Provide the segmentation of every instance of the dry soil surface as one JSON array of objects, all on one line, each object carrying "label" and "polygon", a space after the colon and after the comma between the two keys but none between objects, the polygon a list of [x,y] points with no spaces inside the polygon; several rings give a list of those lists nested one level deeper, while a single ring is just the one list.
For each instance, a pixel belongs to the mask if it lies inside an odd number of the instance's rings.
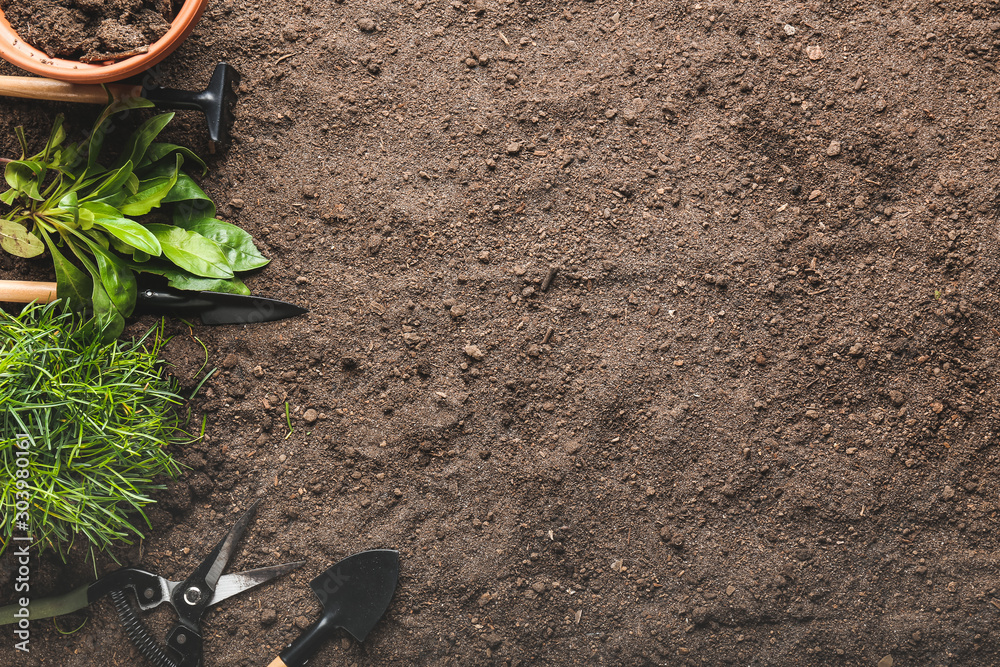
[{"label": "dry soil surface", "polygon": [[[272,263],[248,282],[254,292],[307,305],[308,316],[254,327],[188,327],[174,320],[167,356],[188,388],[205,362],[217,370],[191,409],[208,420],[204,440],[177,453],[192,468],[151,513],[154,529],[141,544],[118,551],[118,559],[181,580],[255,497],[266,498],[234,570],[307,558],[301,572],[219,606],[205,618],[206,667],[263,665],[319,613],[307,582],[332,562],[367,547],[399,548],[403,570],[393,605],[364,644],[336,637],[317,656],[316,665],[994,665],[999,663],[997,307],[1000,6],[994,1],[769,2],[462,0],[303,2],[214,0],[194,36],[159,69],[165,85],[200,89],[221,59],[243,72],[233,143],[213,156],[204,187],[220,204],[220,215],[250,230]],[[141,665],[108,602],[101,602],[81,631],[63,636],[49,620],[32,623],[31,654],[15,655],[10,634],[0,647],[3,665]],[[11,100],[2,103],[0,151],[15,156],[14,126],[24,123],[37,143],[60,109],[84,130],[97,110]],[[93,579],[95,567],[80,553],[66,566],[47,556],[33,562],[33,593],[52,594]],[[202,117],[184,112],[168,134],[205,153]],[[3,258],[3,276],[46,278],[46,265]],[[11,597],[11,558],[0,583]]]}]

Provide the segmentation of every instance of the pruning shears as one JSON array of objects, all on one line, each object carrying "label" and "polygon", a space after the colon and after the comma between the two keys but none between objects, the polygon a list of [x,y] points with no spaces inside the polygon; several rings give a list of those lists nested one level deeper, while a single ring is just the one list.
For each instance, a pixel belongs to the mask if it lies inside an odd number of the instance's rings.
[{"label": "pruning shears", "polygon": [[[223,574],[259,504],[257,499],[187,579],[180,583],[137,568],[127,567],[111,573],[90,584],[62,596],[30,601],[29,610],[31,619],[47,618],[79,610],[107,595],[112,600],[127,635],[143,656],[156,667],[203,667],[203,638],[200,623],[207,608],[301,567],[306,561],[293,562],[231,574]],[[131,589],[141,611],[148,611],[165,602],[172,606],[179,620],[167,634],[165,647],[152,636],[125,593]],[[21,609],[17,604],[0,608],[0,625],[16,623]]]}]

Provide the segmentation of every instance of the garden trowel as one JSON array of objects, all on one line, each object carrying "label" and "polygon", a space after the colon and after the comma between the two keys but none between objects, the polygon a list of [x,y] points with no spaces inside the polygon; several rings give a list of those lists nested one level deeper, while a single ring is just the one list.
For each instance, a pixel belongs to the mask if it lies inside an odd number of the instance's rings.
[{"label": "garden trowel", "polygon": [[[309,310],[287,302],[261,297],[206,291],[191,291],[166,288],[140,288],[136,295],[135,314],[169,315],[179,317],[199,317],[205,325],[248,324],[272,321],[303,314]],[[56,283],[46,282],[0,280],[0,302],[27,303],[35,302],[48,303],[58,298]]]},{"label": "garden trowel", "polygon": [[340,561],[313,580],[310,586],[322,604],[323,612],[319,620],[307,629],[272,661],[267,667],[303,667],[324,641],[338,629],[344,629],[359,642],[363,641],[385,612],[396,588],[399,571],[399,556],[398,551],[383,549],[360,552]]}]

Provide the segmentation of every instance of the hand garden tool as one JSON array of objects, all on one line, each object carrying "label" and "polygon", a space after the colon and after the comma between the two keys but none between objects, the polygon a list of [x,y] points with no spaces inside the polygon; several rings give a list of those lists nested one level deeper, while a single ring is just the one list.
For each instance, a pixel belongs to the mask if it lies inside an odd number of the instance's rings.
[{"label": "hand garden tool", "polygon": [[[199,316],[204,325],[248,324],[272,321],[303,314],[309,310],[287,302],[268,298],[207,291],[190,291],[167,288],[140,288],[136,296],[136,314],[168,315],[182,317]],[[35,302],[48,303],[58,298],[56,283],[46,282],[0,280],[0,302],[27,303]]]},{"label": "hand garden tool", "polygon": [[[236,546],[256,512],[259,499],[243,515],[223,539],[184,582],[175,582],[136,568],[129,567],[121,569],[63,596],[30,601],[28,608],[30,620],[56,616],[79,610],[105,596],[110,597],[124,626],[126,634],[144,657],[156,667],[202,667],[203,639],[200,622],[206,610],[229,598],[299,568],[305,561],[260,568],[233,574],[222,574],[234,553]],[[165,602],[169,603],[177,613],[178,621],[167,634],[165,647],[152,636],[126,595],[128,589],[132,590],[142,611],[147,611]],[[19,622],[19,605],[11,605],[0,609],[0,625]]]},{"label": "hand garden tool", "polygon": [[157,108],[170,109],[199,110],[205,114],[210,142],[226,142],[234,119],[232,108],[236,101],[235,87],[239,85],[240,76],[236,69],[226,63],[218,63],[207,88],[199,92],[139,85],[117,84],[102,85],[69,83],[46,78],[10,76],[0,77],[0,96],[68,102],[107,104],[110,97],[119,100],[140,97],[150,100]]},{"label": "hand garden tool", "polygon": [[399,573],[399,554],[396,550],[379,549],[357,553],[337,563],[313,580],[310,586],[324,607],[320,619],[307,629],[275,658],[267,667],[303,667],[326,639],[337,629],[344,629],[359,642],[363,641],[386,611],[396,587]]}]

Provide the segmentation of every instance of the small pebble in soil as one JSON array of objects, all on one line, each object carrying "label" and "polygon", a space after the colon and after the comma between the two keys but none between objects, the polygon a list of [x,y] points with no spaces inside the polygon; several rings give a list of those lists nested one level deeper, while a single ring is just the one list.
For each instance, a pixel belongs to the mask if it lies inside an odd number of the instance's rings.
[{"label": "small pebble in soil", "polygon": [[478,346],[470,344],[464,347],[464,353],[469,357],[474,360],[478,361],[484,359],[484,354]]},{"label": "small pebble in soil", "polygon": [[261,625],[265,626],[269,626],[274,624],[277,620],[277,612],[273,609],[266,609],[261,612],[260,621]]}]

